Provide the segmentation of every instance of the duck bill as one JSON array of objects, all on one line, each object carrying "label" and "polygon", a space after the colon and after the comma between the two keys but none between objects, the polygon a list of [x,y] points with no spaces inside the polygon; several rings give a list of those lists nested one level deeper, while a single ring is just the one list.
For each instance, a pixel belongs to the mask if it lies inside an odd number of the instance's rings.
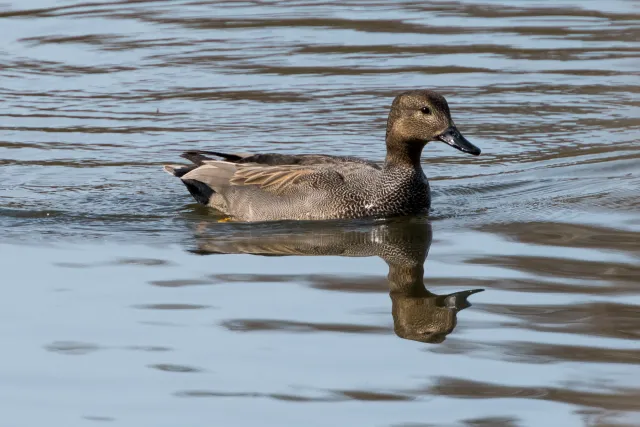
[{"label": "duck bill", "polygon": [[471,143],[459,132],[455,126],[452,126],[447,129],[441,134],[438,137],[439,140],[444,142],[449,145],[463,152],[478,156],[482,151],[477,147]]}]

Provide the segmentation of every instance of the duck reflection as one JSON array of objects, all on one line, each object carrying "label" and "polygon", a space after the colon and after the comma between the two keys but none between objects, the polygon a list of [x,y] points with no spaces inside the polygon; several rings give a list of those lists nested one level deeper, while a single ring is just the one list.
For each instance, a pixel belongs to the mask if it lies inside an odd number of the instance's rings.
[{"label": "duck reflection", "polygon": [[432,240],[432,229],[429,222],[416,220],[389,220],[372,224],[355,225],[335,224],[300,224],[256,233],[255,228],[247,238],[238,232],[231,238],[220,236],[202,235],[197,238],[197,248],[193,252],[201,254],[249,254],[269,256],[329,256],[362,257],[378,256],[386,262],[389,268],[388,281],[392,303],[392,312],[395,334],[401,338],[429,343],[442,343],[456,326],[458,312],[470,306],[467,297],[484,289],[475,289],[446,294],[434,294],[424,286],[424,266]]}]

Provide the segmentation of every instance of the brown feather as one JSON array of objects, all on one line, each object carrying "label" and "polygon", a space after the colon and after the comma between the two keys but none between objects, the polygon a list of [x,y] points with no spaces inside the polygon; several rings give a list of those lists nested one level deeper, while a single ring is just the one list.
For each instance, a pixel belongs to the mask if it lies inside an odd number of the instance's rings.
[{"label": "brown feather", "polygon": [[266,166],[247,165],[238,168],[236,172],[229,182],[233,185],[256,185],[263,189],[276,193],[279,193],[285,190],[290,186],[295,184],[300,178],[315,173],[315,170],[308,168],[302,168],[298,166]]}]

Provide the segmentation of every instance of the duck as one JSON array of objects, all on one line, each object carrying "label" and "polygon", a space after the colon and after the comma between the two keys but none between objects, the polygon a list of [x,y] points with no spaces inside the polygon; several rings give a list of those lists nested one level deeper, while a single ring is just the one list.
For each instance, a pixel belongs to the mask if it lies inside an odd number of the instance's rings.
[{"label": "duck", "polygon": [[470,155],[481,155],[481,150],[470,142],[460,133],[453,120],[445,97],[433,90],[412,90],[397,94],[392,103],[386,125],[386,158],[380,163],[357,157],[322,154],[232,153],[203,150],[193,150],[182,153],[181,157],[190,161],[191,165],[163,165],[166,172],[180,179],[197,202],[215,209],[235,221],[325,220],[367,218],[385,218],[428,214],[431,207],[431,197],[429,183],[421,167],[421,153],[429,142],[439,141]]}]

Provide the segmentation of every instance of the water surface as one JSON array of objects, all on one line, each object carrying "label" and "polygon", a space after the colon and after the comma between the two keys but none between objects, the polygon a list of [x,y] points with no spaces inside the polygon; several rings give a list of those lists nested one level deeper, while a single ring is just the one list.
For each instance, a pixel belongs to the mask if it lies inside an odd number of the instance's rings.
[{"label": "water surface", "polygon": [[[3,362],[0,368],[0,421],[7,426],[112,424],[126,426],[224,425],[487,426],[634,426],[640,424],[640,320],[638,316],[640,271],[640,131],[640,7],[635,0],[536,2],[523,1],[345,2],[65,1],[31,0],[2,3],[0,10],[0,266],[4,277],[0,310]],[[413,88],[432,88],[447,96],[457,127],[484,152],[480,157],[467,156],[440,143],[428,144],[423,161],[434,195],[431,219],[253,224],[219,223],[217,214],[195,204],[179,181],[162,172],[161,164],[180,162],[179,153],[189,149],[347,154],[382,160],[386,114],[395,94]]]}]

